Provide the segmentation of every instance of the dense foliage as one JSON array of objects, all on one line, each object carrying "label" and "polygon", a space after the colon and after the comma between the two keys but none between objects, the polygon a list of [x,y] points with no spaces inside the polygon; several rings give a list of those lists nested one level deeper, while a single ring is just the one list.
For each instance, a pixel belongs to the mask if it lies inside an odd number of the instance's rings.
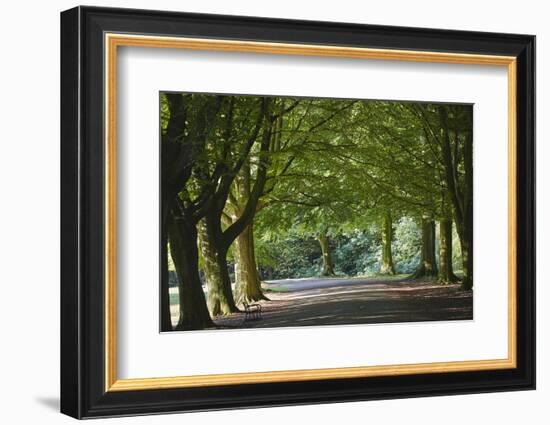
[{"label": "dense foliage", "polygon": [[[311,236],[302,236],[294,234],[279,238],[269,238],[261,237],[256,239],[257,261],[261,276],[263,280],[294,278],[302,278],[319,276],[322,270],[322,253],[318,242]],[[357,230],[340,234],[330,241],[336,275],[349,277],[364,276],[372,276],[380,273],[381,245],[381,236],[379,227],[373,226],[365,230]],[[409,217],[403,217],[395,224],[392,245],[393,260],[395,264],[395,271],[399,274],[412,274],[418,266],[420,260],[421,242],[421,230],[415,220]],[[453,248],[453,268],[458,273],[461,269],[460,245],[455,231],[454,233]],[[438,249],[435,256],[439,260]]]}]

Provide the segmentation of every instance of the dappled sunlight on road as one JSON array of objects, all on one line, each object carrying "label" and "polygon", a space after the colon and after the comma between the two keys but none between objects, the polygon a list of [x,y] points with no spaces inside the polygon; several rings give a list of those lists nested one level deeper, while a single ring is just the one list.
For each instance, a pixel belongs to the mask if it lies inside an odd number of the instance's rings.
[{"label": "dappled sunlight on road", "polygon": [[473,318],[472,292],[461,291],[459,285],[440,285],[432,282],[404,280],[396,281],[382,281],[371,278],[367,279],[332,279],[295,279],[268,283],[263,287],[274,290],[265,292],[271,301],[262,301],[263,316],[261,320],[244,322],[243,314],[236,314],[224,317],[215,318],[216,324],[222,327],[237,328],[262,328],[267,327],[378,323],[456,320],[465,320]]}]

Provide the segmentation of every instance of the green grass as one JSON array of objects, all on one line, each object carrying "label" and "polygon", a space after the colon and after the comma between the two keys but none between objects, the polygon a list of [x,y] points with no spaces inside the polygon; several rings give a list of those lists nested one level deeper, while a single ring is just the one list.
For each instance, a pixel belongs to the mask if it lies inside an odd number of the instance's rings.
[{"label": "green grass", "polygon": [[366,274],[368,275],[364,275],[350,276],[349,279],[366,279],[380,281],[384,281],[388,282],[404,280],[410,276],[410,274],[397,274],[393,275],[381,274]]},{"label": "green grass", "polygon": [[284,286],[274,287],[262,286],[262,290],[267,293],[282,293],[289,292],[292,290],[288,287]]}]

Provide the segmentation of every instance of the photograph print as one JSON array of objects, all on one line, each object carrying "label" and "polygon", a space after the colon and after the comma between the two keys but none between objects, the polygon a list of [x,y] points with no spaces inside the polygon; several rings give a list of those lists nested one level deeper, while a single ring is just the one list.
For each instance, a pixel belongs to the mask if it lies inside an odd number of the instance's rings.
[{"label": "photograph print", "polygon": [[160,130],[160,213],[160,331],[183,331],[467,320],[473,320],[473,105],[469,104],[174,92],[161,92],[159,102]]}]

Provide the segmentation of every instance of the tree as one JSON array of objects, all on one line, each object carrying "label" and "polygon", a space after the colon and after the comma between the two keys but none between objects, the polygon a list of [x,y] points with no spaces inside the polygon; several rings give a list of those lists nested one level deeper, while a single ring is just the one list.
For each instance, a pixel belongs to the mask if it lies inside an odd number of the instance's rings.
[{"label": "tree", "polygon": [[[212,325],[210,318],[204,308],[205,303],[200,280],[198,274],[198,255],[194,255],[193,251],[196,247],[196,224],[203,214],[202,207],[207,193],[201,193],[193,200],[180,198],[180,192],[185,190],[191,179],[194,165],[204,154],[207,138],[207,129],[212,127],[223,100],[219,96],[193,95],[166,93],[161,96],[161,237],[162,244],[161,255],[161,264],[163,268],[161,283],[161,330],[172,330],[170,312],[169,289],[168,285],[167,246],[169,242],[173,245],[172,253],[178,277],[178,288],[180,295],[180,316],[175,329],[194,329]],[[190,251],[189,255],[181,255],[176,249],[180,246],[188,247]]]},{"label": "tree", "polygon": [[323,253],[323,264],[320,274],[330,276],[335,274],[334,265],[331,258],[329,238],[338,232],[338,229],[345,220],[344,215],[349,214],[349,191],[344,191],[343,170],[334,167],[333,152],[350,148],[349,142],[338,136],[353,110],[354,101],[346,102],[340,105],[334,102],[322,99],[302,100],[298,106],[292,109],[292,114],[284,115],[285,119],[279,121],[276,133],[281,136],[277,143],[276,155],[271,163],[274,172],[269,176],[270,184],[261,203],[262,224],[267,224],[271,229],[276,228],[283,235],[290,229],[289,222],[293,221],[292,226],[294,230],[304,236],[315,236]]},{"label": "tree", "polygon": [[447,200],[448,196],[447,192],[442,193],[442,201],[441,216],[439,220],[439,260],[438,281],[441,283],[454,283],[458,281],[458,277],[454,274],[453,267],[453,252],[452,233],[453,227],[452,212]]},{"label": "tree", "polygon": [[[357,165],[358,185],[365,181],[370,182],[370,196],[374,205],[370,209],[369,213],[377,222],[381,222],[382,245],[380,273],[394,273],[395,269],[391,250],[392,238],[392,215],[390,211],[398,216],[411,215],[418,217],[433,217],[439,214],[436,200],[441,189],[440,171],[437,167],[437,157],[434,149],[424,135],[422,125],[415,111],[416,106],[397,102],[375,101],[362,104],[360,116],[354,128],[359,148],[348,154],[345,158]],[[432,277],[436,266],[431,254],[435,246],[431,230],[426,224],[422,241],[427,244],[422,250],[424,254],[415,274],[416,277]]]},{"label": "tree", "polygon": [[473,287],[473,159],[472,146],[473,132],[472,107],[465,108],[443,105],[439,110],[443,131],[441,143],[445,170],[445,177],[449,193],[454,209],[455,221],[461,244],[463,263],[463,275],[462,286],[466,291]]},{"label": "tree", "polygon": [[382,244],[382,251],[380,271],[381,274],[395,274],[395,270],[393,262],[391,245],[393,232],[392,219],[390,211],[386,211],[384,215],[383,225]]},{"label": "tree", "polygon": [[[250,223],[266,182],[268,154],[274,118],[270,107],[271,99],[261,97],[259,102],[247,97],[239,98],[232,97],[226,125],[224,143],[226,147],[222,155],[223,172],[219,178],[219,183],[213,193],[213,200],[204,217],[199,224],[200,245],[208,289],[207,301],[210,314],[214,316],[230,314],[238,311],[233,295],[227,262],[227,253],[232,243]],[[257,140],[261,140],[258,155],[259,160],[256,181],[241,215],[232,223],[223,229],[222,218],[233,182],[248,158],[251,150]],[[246,142],[239,150],[234,147],[239,145],[250,124],[251,116],[255,121],[255,129],[246,136]],[[208,172],[201,172],[202,176],[208,176]],[[210,184],[211,180],[206,179],[206,184]]]},{"label": "tree", "polygon": [[439,269],[438,280],[442,283],[455,283],[458,279],[453,271],[452,258],[452,221],[448,219],[441,219],[439,222],[440,245],[439,243]]},{"label": "tree", "polygon": [[472,144],[473,136],[472,117],[473,109],[471,105],[417,105],[412,108],[422,124],[425,137],[434,151],[434,156],[437,160],[441,175],[441,180],[451,202],[455,224],[460,241],[463,267],[462,287],[466,290],[472,289],[473,281],[473,212],[472,206],[473,196],[473,161]]},{"label": "tree", "polygon": [[[174,243],[182,234],[185,238],[185,245],[195,249],[197,242],[197,224],[210,221],[215,222],[224,207],[229,189],[235,177],[256,141],[264,124],[268,101],[264,98],[200,95],[165,94],[161,100],[166,107],[163,119],[163,169],[175,169],[179,179],[170,192],[172,174],[163,175],[163,190],[169,193],[167,205],[171,205],[171,213],[178,226],[168,226],[168,239]],[[179,277],[187,276],[193,282],[178,282],[179,293],[186,293],[186,286],[201,287],[198,270],[198,256],[185,254],[175,261],[177,272]],[[221,281],[210,281],[209,298],[221,294],[227,298],[229,307],[236,310],[229,285],[229,289],[222,270]],[[226,230],[222,238],[215,224],[209,227],[209,236],[214,238],[214,249],[219,250],[218,242],[224,238],[236,237],[246,223],[241,220]],[[180,319],[176,328],[194,328],[196,324],[185,322],[190,318],[196,318],[198,314],[190,314],[184,310],[203,303],[202,298],[189,303],[180,302]],[[214,260],[207,258],[203,262],[218,272],[226,262],[225,253],[222,258],[215,254]],[[179,257],[173,248],[172,256]],[[182,232],[172,234],[179,227]],[[192,269],[197,273],[185,272]],[[163,217],[168,215],[163,210]]]},{"label": "tree", "polygon": [[[283,116],[291,111],[298,105],[299,101],[294,101],[289,106],[285,104],[285,100],[280,100],[274,107],[278,109],[278,113],[274,121],[271,131],[271,138],[269,146],[269,158],[266,157],[266,151],[258,152],[263,155],[263,164],[260,164],[260,158],[257,152],[251,152],[233,183],[232,189],[229,193],[222,219],[226,226],[234,224],[242,217],[251,198],[258,195],[252,191],[259,177],[265,180],[261,185],[262,191],[255,203],[257,207],[253,215],[249,216],[249,223],[235,239],[234,248],[236,291],[236,298],[237,304],[245,302],[249,303],[268,299],[263,293],[258,272],[254,248],[254,239],[253,222],[255,214],[262,208],[261,198],[273,190],[276,183],[276,178],[285,173],[289,168],[293,160],[292,155],[287,159],[283,168],[279,169],[280,162],[277,157],[282,148]],[[257,172],[261,170],[267,170],[266,175]],[[260,170],[260,165],[265,168]],[[269,186],[266,180],[270,180]]]},{"label": "tree", "polygon": [[321,248],[322,254],[323,265],[321,275],[324,276],[335,276],[334,268],[330,248],[329,237],[324,233],[317,235],[317,240],[318,240]]},{"label": "tree", "polygon": [[171,247],[171,254],[175,266],[178,279],[180,314],[177,327],[178,330],[202,329],[214,326],[206,307],[206,302],[204,293],[200,284],[200,278],[198,272],[198,252],[196,242],[196,226],[193,225],[189,227],[187,222],[171,216],[168,221],[168,225]]},{"label": "tree", "polygon": [[[429,217],[443,221],[442,239],[448,234],[449,215],[454,216],[460,241],[463,261],[463,277],[462,284],[464,289],[471,288],[472,250],[472,126],[471,105],[412,104],[398,104],[394,107],[386,108],[388,118],[375,120],[378,133],[386,134],[400,145],[399,153],[389,148],[389,163],[399,164],[387,176],[389,182],[394,181],[397,185],[400,201],[410,204],[408,210],[417,212],[423,219],[423,242],[429,244],[423,248],[423,259],[415,275],[419,277],[424,271],[433,276],[432,257],[432,230],[424,221]],[[453,273],[448,254],[443,257],[444,265],[441,278],[447,281],[454,281],[455,277]],[[452,215],[444,206],[448,197],[452,202]],[[384,153],[383,148],[375,151]],[[447,252],[451,249],[443,245]],[[373,105],[375,111],[379,106]],[[388,163],[378,160],[377,163]],[[405,145],[402,140],[409,141]]]},{"label": "tree", "polygon": [[235,254],[235,270],[237,301],[240,303],[245,302],[250,303],[254,301],[269,300],[262,291],[261,282],[258,272],[255,251],[253,223],[250,223],[236,239]]},{"label": "tree", "polygon": [[422,230],[422,240],[421,261],[416,271],[413,276],[414,278],[427,277],[436,277],[438,272],[437,271],[435,244],[435,222],[430,216],[423,216],[421,224]]}]

